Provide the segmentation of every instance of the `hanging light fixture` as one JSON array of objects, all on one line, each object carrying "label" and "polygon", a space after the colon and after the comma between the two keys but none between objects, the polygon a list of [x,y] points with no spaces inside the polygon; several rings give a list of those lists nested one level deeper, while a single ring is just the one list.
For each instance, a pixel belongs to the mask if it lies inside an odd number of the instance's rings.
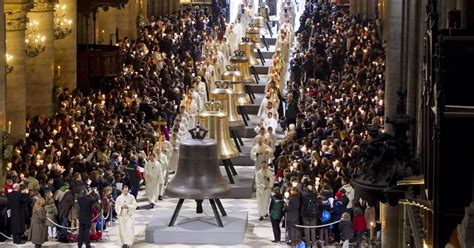
[{"label": "hanging light fixture", "polygon": [[7,53],[6,54],[6,72],[7,74],[11,73],[14,69],[13,64],[12,66],[13,56]]},{"label": "hanging light fixture", "polygon": [[65,13],[66,7],[66,5],[62,4],[56,4],[55,6],[54,19],[54,36],[55,40],[67,38],[65,37],[69,36],[72,32],[72,20],[67,18]]},{"label": "hanging light fixture", "polygon": [[38,32],[39,22],[35,21],[31,21],[28,25],[26,33],[26,40],[25,38],[26,46],[26,55],[31,58],[31,57],[35,57],[45,51],[45,36],[41,35],[39,31]]}]

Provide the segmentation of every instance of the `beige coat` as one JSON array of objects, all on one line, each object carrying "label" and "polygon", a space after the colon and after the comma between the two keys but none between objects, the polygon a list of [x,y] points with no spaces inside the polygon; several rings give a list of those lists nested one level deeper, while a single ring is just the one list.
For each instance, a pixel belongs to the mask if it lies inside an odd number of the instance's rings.
[{"label": "beige coat", "polygon": [[32,214],[31,225],[30,231],[29,238],[33,244],[42,244],[48,240],[47,226],[46,223],[47,218],[46,217],[46,213],[44,209],[40,209],[40,210],[35,212]]}]

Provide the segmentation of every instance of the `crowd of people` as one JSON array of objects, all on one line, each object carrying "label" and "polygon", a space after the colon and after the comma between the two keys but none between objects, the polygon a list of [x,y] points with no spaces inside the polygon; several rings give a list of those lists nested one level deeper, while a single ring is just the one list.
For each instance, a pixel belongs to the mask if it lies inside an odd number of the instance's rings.
[{"label": "crowd of people", "polygon": [[[368,231],[376,228],[377,206],[371,206],[357,195],[350,183],[351,177],[358,172],[359,153],[361,145],[375,138],[383,130],[384,101],[384,49],[377,32],[374,18],[363,16],[351,16],[348,11],[325,1],[307,1],[304,12],[301,16],[299,29],[295,33],[295,44],[289,70],[291,75],[285,86],[280,86],[285,79],[271,74],[266,90],[266,95],[259,112],[265,119],[256,128],[255,149],[251,153],[258,171],[256,175],[257,198],[266,199],[259,202],[260,221],[269,216],[273,227],[275,242],[281,242],[281,231],[279,225],[284,219],[287,241],[291,246],[303,241],[308,246],[339,244],[349,248],[349,241],[354,240],[359,248],[364,239],[369,239]],[[270,134],[274,130],[275,123],[265,120],[279,114],[285,116],[279,120],[286,131],[282,140],[275,142]],[[272,163],[274,168],[273,178],[269,178],[268,162]],[[270,190],[270,186],[273,181],[278,186]],[[269,207],[267,200],[271,197]]]},{"label": "crowd of people", "polygon": [[177,13],[153,18],[141,23],[137,40],[121,39],[117,43],[123,50],[125,66],[122,74],[98,88],[92,89],[89,94],[64,89],[57,97],[56,113],[50,117],[36,116],[26,121],[26,137],[14,144],[12,154],[6,167],[7,173],[5,187],[1,189],[0,200],[2,241],[11,235],[15,244],[24,243],[29,233],[31,241],[39,247],[50,238],[65,242],[75,241],[90,248],[90,238],[99,238],[102,230],[106,229],[109,221],[119,218],[120,242],[125,248],[133,243],[133,212],[137,206],[135,198],[144,179],[157,187],[148,187],[147,194],[151,206],[161,199],[173,158],[179,141],[172,129],[175,118],[181,107],[190,108],[184,102],[192,100],[192,92],[203,84],[207,87],[216,76],[210,68],[218,63],[215,55],[218,45],[206,46],[211,40],[225,29],[225,12],[209,13],[207,7],[185,7]]}]

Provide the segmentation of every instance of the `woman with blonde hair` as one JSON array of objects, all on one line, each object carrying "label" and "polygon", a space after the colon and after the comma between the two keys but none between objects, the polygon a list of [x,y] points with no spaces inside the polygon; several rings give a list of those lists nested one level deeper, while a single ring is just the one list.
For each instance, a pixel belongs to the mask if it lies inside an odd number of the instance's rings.
[{"label": "woman with blonde hair", "polygon": [[341,222],[339,223],[339,227],[341,234],[341,241],[343,241],[343,248],[349,248],[349,242],[353,235],[352,223],[350,215],[348,212],[344,212],[341,217]]},{"label": "woman with blonde hair", "polygon": [[46,216],[46,212],[44,209],[45,201],[42,197],[38,197],[35,202],[33,207],[30,232],[29,238],[34,245],[35,243],[35,248],[40,248],[44,242],[48,241],[48,236],[46,222],[47,218]]},{"label": "woman with blonde hair", "polygon": [[54,198],[52,193],[53,192],[49,191],[45,194],[45,204],[44,209],[46,213],[47,218],[48,218],[47,222],[48,234],[50,238],[56,238],[56,233],[57,229],[53,222],[59,223],[58,222],[58,210],[55,204]]}]

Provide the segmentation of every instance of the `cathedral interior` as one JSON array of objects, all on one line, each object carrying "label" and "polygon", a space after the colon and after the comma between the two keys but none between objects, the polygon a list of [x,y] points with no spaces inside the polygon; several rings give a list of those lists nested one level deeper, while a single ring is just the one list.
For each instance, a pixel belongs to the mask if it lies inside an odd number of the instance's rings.
[{"label": "cathedral interior", "polygon": [[[120,154],[124,161],[133,161],[133,152],[148,154],[162,137],[177,147],[175,134],[181,141],[181,149],[190,135],[177,122],[192,128],[197,124],[208,129],[207,137],[217,140],[217,148],[212,154],[186,158],[190,164],[205,159],[203,170],[177,170],[184,162],[175,157],[178,168],[171,167],[173,147],[168,160],[170,168],[163,177],[173,177],[163,198],[179,198],[177,212],[183,203],[179,195],[192,195],[193,187],[172,194],[170,189],[177,180],[185,181],[192,173],[209,172],[203,178],[217,177],[207,164],[222,164],[222,181],[211,179],[207,188],[216,190],[224,179],[230,183],[233,195],[222,199],[224,207],[231,201],[254,204],[259,191],[254,192],[262,155],[253,156],[262,123],[267,128],[266,115],[279,116],[267,124],[276,130],[271,152],[285,151],[292,124],[300,141],[290,158],[296,165],[284,167],[279,178],[277,169],[281,162],[278,156],[267,158],[275,175],[275,185],[291,185],[293,169],[307,157],[312,164],[314,155],[321,165],[325,159],[332,168],[329,178],[342,178],[348,176],[356,197],[375,207],[376,216],[364,233],[366,247],[474,247],[474,99],[466,86],[474,67],[474,24],[474,0],[203,0],[4,0],[0,5],[0,68],[0,102],[0,148],[0,185],[5,188],[32,176],[41,186],[56,178],[72,177],[78,173],[100,171],[105,180],[106,169],[99,169]],[[355,104],[355,114],[341,120],[345,128],[318,126],[319,117],[330,123]],[[223,222],[215,205],[223,209],[218,197],[205,195],[205,207],[212,206],[211,221]],[[231,247],[283,247],[296,244],[253,244],[249,241],[247,225],[245,242]],[[239,33],[246,38],[234,36],[226,30],[237,23],[248,28]],[[152,241],[146,235],[146,241],[137,242],[136,247],[161,247],[159,241]],[[293,96],[299,102],[293,124],[290,109]],[[340,65],[335,63],[337,51],[327,52],[338,45],[343,51]],[[329,72],[318,72],[318,60],[329,64]],[[332,111],[332,105],[347,98],[354,99]],[[116,236],[103,246],[98,242],[96,247],[116,247]],[[236,196],[238,186],[250,191],[246,196]],[[273,101],[273,111],[267,111],[262,101]],[[324,148],[332,151],[342,158],[326,157]],[[169,247],[185,247],[177,240],[168,243]],[[315,147],[322,152],[318,155],[305,151]],[[138,194],[147,203],[143,186]],[[314,64],[308,63],[309,54],[315,54]],[[169,219],[177,201],[170,203]],[[317,138],[323,133],[330,144]],[[249,35],[251,28],[256,28],[256,37]],[[131,177],[124,173],[125,182],[131,183]],[[307,243],[310,235],[301,230]],[[315,103],[305,105],[308,96]],[[58,175],[53,173],[52,165],[60,171]],[[267,230],[273,238],[269,221]],[[63,247],[55,243],[46,247]],[[353,159],[356,150],[360,159]],[[229,214],[235,209],[227,207]],[[201,199],[194,196],[185,199]]]}]

